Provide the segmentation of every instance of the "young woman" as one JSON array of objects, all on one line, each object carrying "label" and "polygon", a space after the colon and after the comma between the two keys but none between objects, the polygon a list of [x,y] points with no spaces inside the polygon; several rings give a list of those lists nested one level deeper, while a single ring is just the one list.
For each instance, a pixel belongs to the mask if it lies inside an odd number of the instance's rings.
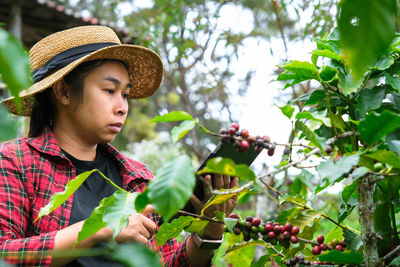
[{"label": "young woman", "polygon": [[[74,28],[53,34],[38,42],[30,51],[34,85],[20,93],[24,108],[17,109],[12,98],[3,101],[13,114],[31,116],[29,136],[4,143],[0,147],[0,256],[11,263],[28,266],[120,266],[103,258],[60,258],[42,257],[18,258],[11,256],[13,251],[31,253],[71,249],[84,222],[102,198],[110,196],[115,190],[97,174],[93,174],[66,202],[50,214],[34,222],[41,208],[46,205],[53,194],[64,190],[66,183],[80,173],[97,168],[126,190],[142,192],[153,175],[143,164],[125,157],[109,144],[123,127],[128,111],[128,99],[148,97],[156,91],[162,80],[162,64],[157,54],[145,48],[132,45],[122,45],[112,29],[102,26],[87,26]],[[206,244],[217,244],[223,234],[222,225],[210,223],[206,228],[203,236],[191,235],[181,244],[172,238],[162,247],[156,247],[153,237],[157,228],[158,217],[149,206],[143,214],[130,215],[128,226],[121,231],[115,240],[120,243],[131,242],[147,243],[161,254],[167,266],[208,266],[214,250]],[[79,244],[80,248],[100,246],[112,239],[113,234],[111,229],[105,227]],[[223,175],[216,175],[212,185],[215,189],[235,187],[238,180]],[[236,198],[206,212],[211,216],[218,210],[230,213],[236,204]],[[199,208],[203,204],[193,196],[192,203]],[[206,181],[210,182],[210,177],[206,177]]]}]

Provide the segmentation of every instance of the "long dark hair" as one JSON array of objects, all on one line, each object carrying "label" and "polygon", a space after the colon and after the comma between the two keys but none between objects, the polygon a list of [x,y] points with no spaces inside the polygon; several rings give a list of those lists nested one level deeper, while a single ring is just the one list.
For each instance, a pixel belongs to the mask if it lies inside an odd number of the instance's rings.
[{"label": "long dark hair", "polygon": [[[46,127],[52,128],[53,124],[54,126],[57,111],[55,103],[56,100],[53,94],[52,88],[48,88],[42,92],[35,95],[35,99],[30,119],[30,123],[28,137],[38,137]],[[84,78],[90,74],[93,70],[103,64],[111,62],[118,62],[123,63],[127,69],[127,67],[125,63],[121,61],[109,59],[102,59],[98,60],[95,60],[82,63],[63,78],[64,80],[70,88],[71,97],[75,103],[75,108],[79,107],[83,100]]]}]

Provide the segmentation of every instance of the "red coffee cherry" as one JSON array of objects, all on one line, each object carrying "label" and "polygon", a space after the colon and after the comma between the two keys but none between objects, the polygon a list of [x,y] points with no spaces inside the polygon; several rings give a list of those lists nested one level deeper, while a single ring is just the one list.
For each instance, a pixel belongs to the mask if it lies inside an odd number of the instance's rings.
[{"label": "red coffee cherry", "polygon": [[298,243],[298,237],[294,235],[291,235],[290,238],[290,242],[294,244]]},{"label": "red coffee cherry", "polygon": [[274,230],[274,226],[271,224],[266,224],[264,228],[267,233],[273,231]]},{"label": "red coffee cherry", "polygon": [[229,216],[229,218],[239,219],[239,216],[235,213],[231,213]]},{"label": "red coffee cherry", "polygon": [[236,235],[240,235],[241,231],[242,230],[238,227],[234,227],[233,230],[234,234]]},{"label": "red coffee cherry", "polygon": [[316,246],[313,247],[312,252],[313,255],[319,255],[321,251],[320,252],[320,247],[316,245]]},{"label": "red coffee cherry", "polygon": [[291,233],[293,226],[292,227],[291,223],[287,222],[285,225],[285,230],[289,232],[290,233]]},{"label": "red coffee cherry", "polygon": [[343,247],[341,245],[337,245],[335,248],[335,250],[342,251],[343,251]]},{"label": "red coffee cherry", "polygon": [[252,225],[255,226],[259,226],[261,222],[262,221],[258,218],[254,218],[252,221]]},{"label": "red coffee cherry", "polygon": [[292,228],[291,234],[293,235],[297,235],[299,232],[299,227],[295,226]]},{"label": "red coffee cherry", "polygon": [[321,251],[325,251],[328,250],[328,245],[323,243],[324,244],[320,244],[320,247]]},{"label": "red coffee cherry", "polygon": [[245,150],[249,149],[250,145],[248,141],[246,140],[242,140],[240,144],[240,148],[243,150]]},{"label": "red coffee cherry", "polygon": [[283,234],[285,240],[286,240],[290,239],[291,235],[290,232],[286,231],[284,231]]},{"label": "red coffee cherry", "polygon": [[317,243],[320,244],[324,243],[324,236],[323,235],[319,235],[318,237],[317,235]]},{"label": "red coffee cherry", "polygon": [[281,233],[281,229],[280,225],[275,225],[274,228],[274,232],[277,234]]},{"label": "red coffee cherry", "polygon": [[276,236],[275,232],[272,231],[267,234],[269,239],[274,239]]},{"label": "red coffee cherry", "polygon": [[267,152],[268,156],[273,156],[274,155],[274,151],[276,150],[268,149]]},{"label": "red coffee cherry", "polygon": [[239,130],[240,127],[238,123],[234,122],[229,126],[235,129],[235,132]]},{"label": "red coffee cherry", "polygon": [[236,129],[232,127],[231,126],[228,130],[228,133],[231,135],[235,135],[236,131]]},{"label": "red coffee cherry", "polygon": [[244,138],[248,138],[249,136],[249,131],[246,129],[242,129],[240,133],[240,135]]},{"label": "red coffee cherry", "polygon": [[247,139],[250,143],[255,143],[256,141],[256,137],[254,136],[248,136]]},{"label": "red coffee cherry", "polygon": [[269,143],[270,143],[270,137],[268,136],[263,136],[262,139],[264,142]]},{"label": "red coffee cherry", "polygon": [[251,231],[252,227],[252,223],[250,221],[246,221],[245,224],[245,229],[249,231]]}]

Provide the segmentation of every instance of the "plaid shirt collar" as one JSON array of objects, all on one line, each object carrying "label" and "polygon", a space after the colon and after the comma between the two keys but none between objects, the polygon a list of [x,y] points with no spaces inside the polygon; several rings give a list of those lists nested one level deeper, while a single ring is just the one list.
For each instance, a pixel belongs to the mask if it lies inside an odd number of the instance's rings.
[{"label": "plaid shirt collar", "polygon": [[[69,161],[69,160],[60,148],[56,139],[50,128],[46,127],[42,133],[42,134],[37,137],[27,138],[27,144],[31,146],[40,152],[51,156],[60,157]],[[117,160],[121,167],[121,171],[122,177],[127,178],[123,183],[128,184],[136,179],[143,179],[148,180],[152,179],[152,175],[143,175],[143,173],[134,169],[131,163],[133,161],[126,157],[122,154],[110,144],[99,144],[100,148],[107,153],[111,154]]]}]

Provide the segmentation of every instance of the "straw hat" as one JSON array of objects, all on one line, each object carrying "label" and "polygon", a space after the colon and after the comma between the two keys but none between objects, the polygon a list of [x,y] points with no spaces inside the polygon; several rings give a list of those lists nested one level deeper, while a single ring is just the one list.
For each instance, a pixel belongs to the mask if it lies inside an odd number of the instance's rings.
[{"label": "straw hat", "polygon": [[121,44],[120,40],[111,28],[104,26],[81,26],[58,32],[44,38],[34,45],[29,52],[29,56],[33,77],[34,84],[27,89],[20,92],[20,96],[22,101],[22,110],[17,110],[12,97],[2,101],[12,113],[19,115],[30,116],[34,100],[34,94],[41,92],[50,87],[57,81],[61,79],[80,64],[84,62],[99,59],[109,59],[120,60],[126,63],[132,86],[129,97],[130,99],[147,97],[153,94],[157,89],[161,82],[163,74],[163,67],[160,57],[153,51],[143,47],[134,45]]}]

